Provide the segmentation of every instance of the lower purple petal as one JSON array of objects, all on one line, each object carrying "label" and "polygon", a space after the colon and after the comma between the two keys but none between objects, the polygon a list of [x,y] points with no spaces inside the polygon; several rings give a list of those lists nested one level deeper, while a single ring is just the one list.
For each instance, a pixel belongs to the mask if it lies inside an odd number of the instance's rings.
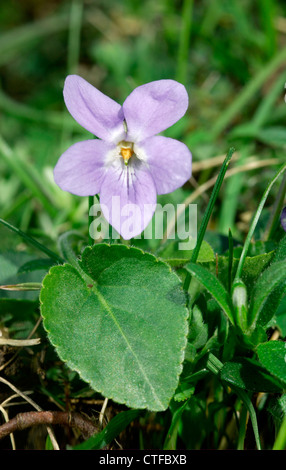
[{"label": "lower purple petal", "polygon": [[187,146],[181,142],[174,139],[161,136],[154,136],[140,143],[140,149],[142,149],[146,157],[146,161],[148,165],[156,186],[157,194],[166,194],[172,192],[180,187],[190,179],[191,175],[192,156]]},{"label": "lower purple petal", "polygon": [[100,192],[102,182],[106,173],[105,160],[108,152],[115,146],[100,140],[87,140],[76,143],[63,153],[56,165],[54,169],[54,178],[57,185],[63,190],[79,196],[89,196],[97,194]]},{"label": "lower purple petal", "polygon": [[131,162],[126,166],[122,160],[116,162],[113,166],[109,168],[101,187],[100,200],[101,207],[103,214],[106,219],[124,239],[128,240],[140,234],[147,226],[152,218],[156,208],[156,190],[152,177],[144,165],[138,161]]}]

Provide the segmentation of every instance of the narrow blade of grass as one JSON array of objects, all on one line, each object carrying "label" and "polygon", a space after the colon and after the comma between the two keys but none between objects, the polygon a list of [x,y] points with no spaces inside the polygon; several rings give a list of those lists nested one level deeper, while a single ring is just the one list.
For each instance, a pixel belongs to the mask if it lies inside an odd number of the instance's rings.
[{"label": "narrow blade of grass", "polygon": [[36,240],[28,235],[26,233],[15,227],[6,221],[0,218],[0,223],[18,235],[22,238],[27,242],[35,247],[59,263],[63,264],[64,260],[62,258],[53,252]]},{"label": "narrow blade of grass", "polygon": [[[192,255],[191,262],[195,263],[197,260],[202,242],[204,238],[208,223],[210,219],[214,205],[215,203],[226,172],[231,160],[233,154],[235,150],[234,148],[231,148],[228,153],[222,166],[211,195],[211,197],[205,213],[200,228],[196,245]],[[188,273],[185,280],[184,285],[184,289],[187,291],[189,287],[191,279],[191,275],[192,274]]]},{"label": "narrow blade of grass", "polygon": [[244,263],[256,226],[261,214],[267,198],[272,187],[276,181],[283,173],[286,169],[286,164],[282,166],[282,167],[268,185],[262,197],[257,210],[252,221],[248,234],[246,238],[240,258],[236,273],[234,282],[240,279]]}]

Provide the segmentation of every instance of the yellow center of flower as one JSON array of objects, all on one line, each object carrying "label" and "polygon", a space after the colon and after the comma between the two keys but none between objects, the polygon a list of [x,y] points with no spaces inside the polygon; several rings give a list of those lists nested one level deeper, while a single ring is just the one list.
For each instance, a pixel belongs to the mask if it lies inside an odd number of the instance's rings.
[{"label": "yellow center of flower", "polygon": [[132,156],[134,152],[133,151],[133,143],[129,142],[121,142],[120,144],[121,150],[120,148],[120,153],[123,158],[125,165],[128,165],[129,160]]}]

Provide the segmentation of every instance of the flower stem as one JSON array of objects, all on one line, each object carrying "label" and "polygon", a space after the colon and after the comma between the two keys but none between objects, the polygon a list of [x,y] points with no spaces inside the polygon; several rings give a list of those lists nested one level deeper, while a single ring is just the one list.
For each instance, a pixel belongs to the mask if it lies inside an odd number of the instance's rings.
[{"label": "flower stem", "polygon": [[91,209],[94,204],[94,196],[89,196],[88,199],[88,231],[89,241],[89,245],[93,245],[94,243],[94,241],[90,233],[90,226],[93,220],[93,216],[91,214]]},{"label": "flower stem", "polygon": [[[194,264],[197,260],[199,253],[205,234],[209,220],[221,186],[226,172],[233,154],[235,150],[234,148],[230,148],[222,166],[214,187],[205,213],[202,222],[199,232],[197,242],[190,261]],[[189,287],[191,279],[191,275],[189,272],[186,277],[184,285],[184,289],[187,291]]]}]

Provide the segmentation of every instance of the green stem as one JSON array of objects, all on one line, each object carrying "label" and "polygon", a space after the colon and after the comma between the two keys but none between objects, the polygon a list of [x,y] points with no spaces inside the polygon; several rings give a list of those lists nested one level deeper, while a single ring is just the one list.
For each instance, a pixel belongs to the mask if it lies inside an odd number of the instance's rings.
[{"label": "green stem", "polygon": [[[242,401],[246,407],[249,413],[251,420],[255,438],[257,449],[261,451],[261,446],[260,442],[259,433],[256,414],[252,403],[248,395],[245,391],[234,386],[232,386],[233,390],[235,391]],[[206,364],[207,369],[215,375],[218,376],[224,364],[216,357],[211,352],[208,357],[207,366]]]},{"label": "green stem", "polygon": [[[194,250],[190,261],[194,264],[197,260],[199,253],[205,234],[212,212],[215,203],[226,172],[235,149],[231,148],[228,152],[221,169],[212,192],[211,197],[209,202],[201,224],[196,245]],[[191,279],[191,274],[187,273],[184,284],[184,290],[188,291]]]},{"label": "green stem", "polygon": [[13,291],[34,291],[41,290],[42,286],[42,284],[41,283],[33,282],[27,282],[29,283],[25,283],[6,285],[2,285],[1,284],[0,289],[4,290]]},{"label": "green stem", "polygon": [[90,230],[90,226],[93,220],[93,216],[90,214],[92,206],[94,205],[94,196],[89,196],[88,199],[88,231],[89,241],[89,245],[93,245],[94,243],[94,241],[92,237],[91,238]]},{"label": "green stem", "polygon": [[247,409],[246,407],[242,405],[242,408],[240,413],[239,426],[239,432],[237,446],[237,450],[243,450],[244,448],[244,443],[246,432],[247,413]]},{"label": "green stem", "polygon": [[234,281],[234,283],[241,278],[242,271],[245,259],[247,255],[250,244],[258,221],[269,193],[273,185],[280,176],[286,169],[286,163],[278,172],[272,180],[268,185],[263,195],[257,210],[253,219],[247,236],[243,247]]},{"label": "green stem", "polygon": [[252,426],[255,438],[256,444],[258,450],[261,450],[261,447],[259,433],[257,419],[255,410],[251,401],[247,393],[243,390],[233,387],[234,390],[241,399],[246,407],[249,413],[250,418],[252,423]]},{"label": "green stem", "polygon": [[286,448],[286,415],[283,420],[280,428],[278,434],[274,443],[273,450],[285,450]]},{"label": "green stem", "polygon": [[233,258],[233,239],[231,230],[229,228],[229,233],[228,237],[229,243],[229,247],[228,266],[228,287],[229,293],[231,290],[232,280],[232,276]]}]

